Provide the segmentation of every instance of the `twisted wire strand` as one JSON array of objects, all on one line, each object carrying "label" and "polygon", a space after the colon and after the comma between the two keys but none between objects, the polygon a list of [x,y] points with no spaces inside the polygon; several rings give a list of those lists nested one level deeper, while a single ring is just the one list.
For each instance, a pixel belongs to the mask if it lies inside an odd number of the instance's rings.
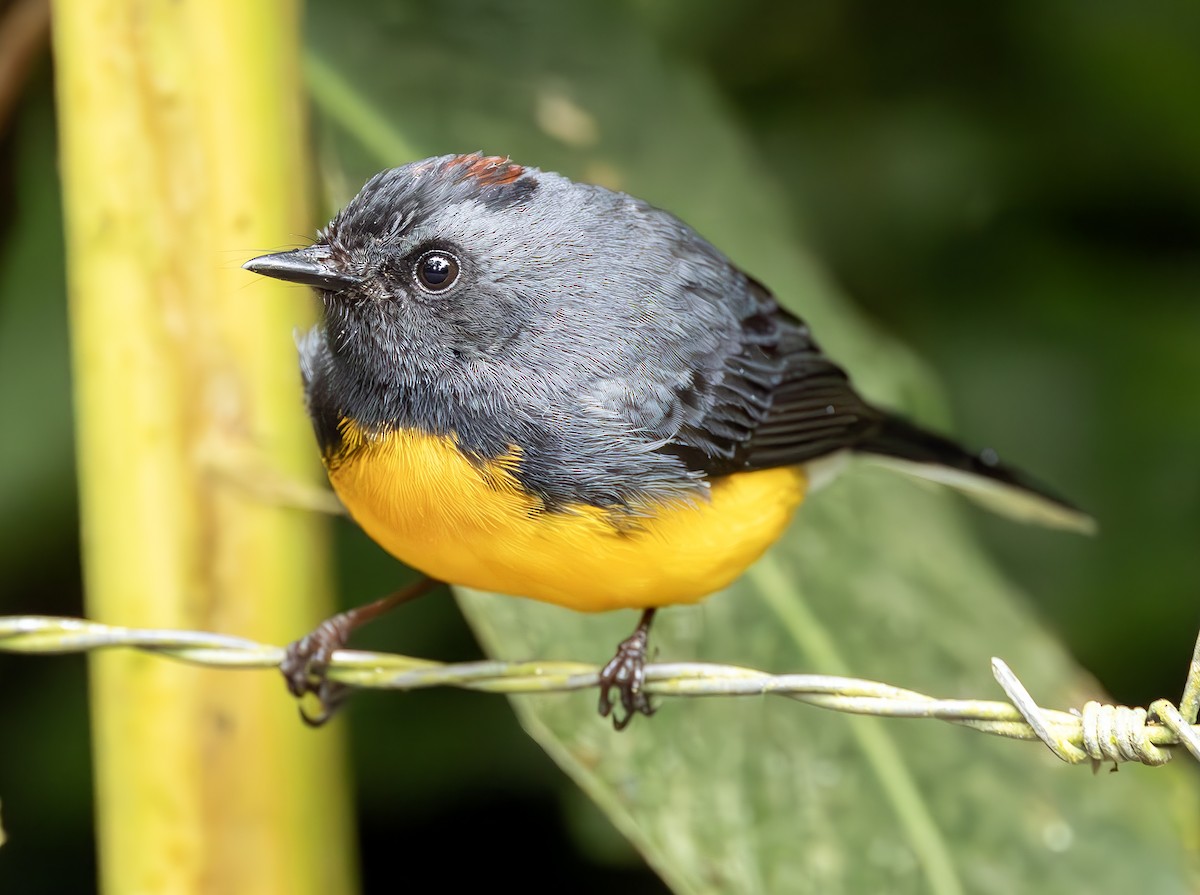
[{"label": "twisted wire strand", "polygon": [[[993,674],[1010,701],[944,699],[874,681],[816,674],[771,674],[743,667],[704,663],[654,663],[646,666],[645,692],[659,696],[723,696],[776,694],[834,711],[883,717],[940,719],[985,733],[1021,740],[1039,740],[1067,763],[1135,761],[1152,766],[1166,763],[1180,743],[1200,761],[1200,728],[1196,724],[1196,710],[1200,702],[1200,643],[1198,639],[1180,708],[1163,698],[1146,709],[1087,702],[1080,712],[1042,709],[1004,661],[992,659]],[[110,648],[135,648],[193,664],[238,669],[277,669],[286,650],[236,637],[205,632],[121,627],[73,618],[38,616],[0,617],[0,652],[62,654]],[[598,666],[568,661],[503,662],[490,660],[449,664],[395,654],[344,650],[334,652],[327,678],[354,687],[405,690],[445,686],[502,694],[567,692],[598,686]]]}]

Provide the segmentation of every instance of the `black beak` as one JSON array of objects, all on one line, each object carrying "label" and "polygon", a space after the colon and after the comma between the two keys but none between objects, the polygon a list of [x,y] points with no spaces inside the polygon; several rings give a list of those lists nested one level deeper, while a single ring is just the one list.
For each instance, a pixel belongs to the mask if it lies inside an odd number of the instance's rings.
[{"label": "black beak", "polygon": [[360,277],[338,270],[331,257],[330,247],[323,245],[315,245],[307,248],[257,257],[243,264],[243,268],[255,273],[285,281],[307,285],[329,291],[340,291],[363,282]]}]

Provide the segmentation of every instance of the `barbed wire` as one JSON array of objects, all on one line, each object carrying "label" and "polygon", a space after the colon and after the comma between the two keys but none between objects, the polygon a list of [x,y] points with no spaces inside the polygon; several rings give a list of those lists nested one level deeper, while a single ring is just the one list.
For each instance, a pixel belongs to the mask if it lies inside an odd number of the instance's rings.
[{"label": "barbed wire", "polygon": [[[658,696],[724,696],[776,694],[838,712],[882,717],[939,719],[985,733],[1021,740],[1039,740],[1067,763],[1136,761],[1149,765],[1165,764],[1180,744],[1200,762],[1200,726],[1195,725],[1200,701],[1200,643],[1198,639],[1179,707],[1163,698],[1142,709],[1088,701],[1081,710],[1063,711],[1041,708],[1005,662],[992,658],[992,673],[1010,701],[944,699],[874,681],[816,674],[771,674],[743,667],[704,663],[653,663],[646,665],[645,692]],[[193,631],[119,627],[81,619],[43,616],[0,616],[0,652],[63,654],[110,648],[135,648],[193,664],[236,669],[278,669],[286,650],[231,636]],[[394,654],[339,649],[332,657],[327,679],[354,687],[402,690],[447,686],[492,693],[515,694],[563,692],[598,687],[598,666],[568,661],[503,662],[490,660],[449,664]]]}]

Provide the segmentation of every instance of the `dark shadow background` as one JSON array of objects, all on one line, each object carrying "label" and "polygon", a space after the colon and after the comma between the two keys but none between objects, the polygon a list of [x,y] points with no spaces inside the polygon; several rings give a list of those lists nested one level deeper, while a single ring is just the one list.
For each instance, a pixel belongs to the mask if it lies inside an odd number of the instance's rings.
[{"label": "dark shadow background", "polygon": [[[1061,1],[1047,4],[705,3],[633,3],[646,34],[718,87],[756,153],[786,194],[817,257],[876,324],[912,345],[941,376],[955,431],[976,445],[992,445],[1096,514],[1102,537],[1069,542],[977,513],[971,518],[1007,572],[1033,596],[1042,617],[1119,702],[1144,705],[1161,696],[1177,698],[1200,618],[1200,395],[1200,6]],[[489,886],[498,872],[518,875],[528,890],[660,892],[663,887],[519,729],[503,700],[439,691],[406,696],[363,694],[350,708],[367,892],[403,885],[417,862],[457,836],[466,819],[493,831],[452,871],[455,887]],[[50,65],[44,53],[31,69],[15,114],[0,123],[0,614],[80,614],[81,600],[74,492],[64,281]],[[0,892],[85,892],[95,887],[83,659],[0,657],[0,809],[11,840],[0,852]],[[363,644],[450,660],[475,657],[478,648],[444,595],[416,604],[363,636]],[[344,522],[338,532],[342,592],[349,604],[389,590],[398,577],[394,563]]]}]

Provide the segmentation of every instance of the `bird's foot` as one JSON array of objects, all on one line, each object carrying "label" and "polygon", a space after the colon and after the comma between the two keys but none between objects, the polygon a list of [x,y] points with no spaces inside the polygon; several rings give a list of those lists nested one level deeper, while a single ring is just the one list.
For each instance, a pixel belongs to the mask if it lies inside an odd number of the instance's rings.
[{"label": "bird's foot", "polygon": [[[288,646],[280,668],[289,692],[301,701],[299,709],[302,720],[311,727],[319,727],[328,721],[349,696],[350,688],[327,678],[328,668],[334,652],[345,647],[355,626],[352,610],[334,616],[324,621],[312,632]],[[303,700],[310,694],[316,697],[319,709],[313,713]]]},{"label": "bird's foot", "polygon": [[[599,673],[599,714],[603,717],[612,717],[614,729],[619,731],[625,729],[636,714],[652,715],[656,710],[643,690],[649,629],[655,610],[649,609],[643,612],[642,618],[633,634],[620,643],[614,656]],[[614,711],[616,704],[611,697],[614,689],[620,706],[624,712],[623,716]]]},{"label": "bird's foot", "polygon": [[[290,693],[302,701],[299,708],[302,720],[311,727],[318,727],[330,720],[352,692],[350,687],[328,679],[327,674],[335,651],[345,648],[353,631],[399,605],[425,593],[438,583],[433,579],[423,578],[410,586],[372,603],[337,614],[319,624],[312,632],[288,646],[279,667]],[[302,700],[309,695],[315,696],[319,709],[313,713]]]}]

